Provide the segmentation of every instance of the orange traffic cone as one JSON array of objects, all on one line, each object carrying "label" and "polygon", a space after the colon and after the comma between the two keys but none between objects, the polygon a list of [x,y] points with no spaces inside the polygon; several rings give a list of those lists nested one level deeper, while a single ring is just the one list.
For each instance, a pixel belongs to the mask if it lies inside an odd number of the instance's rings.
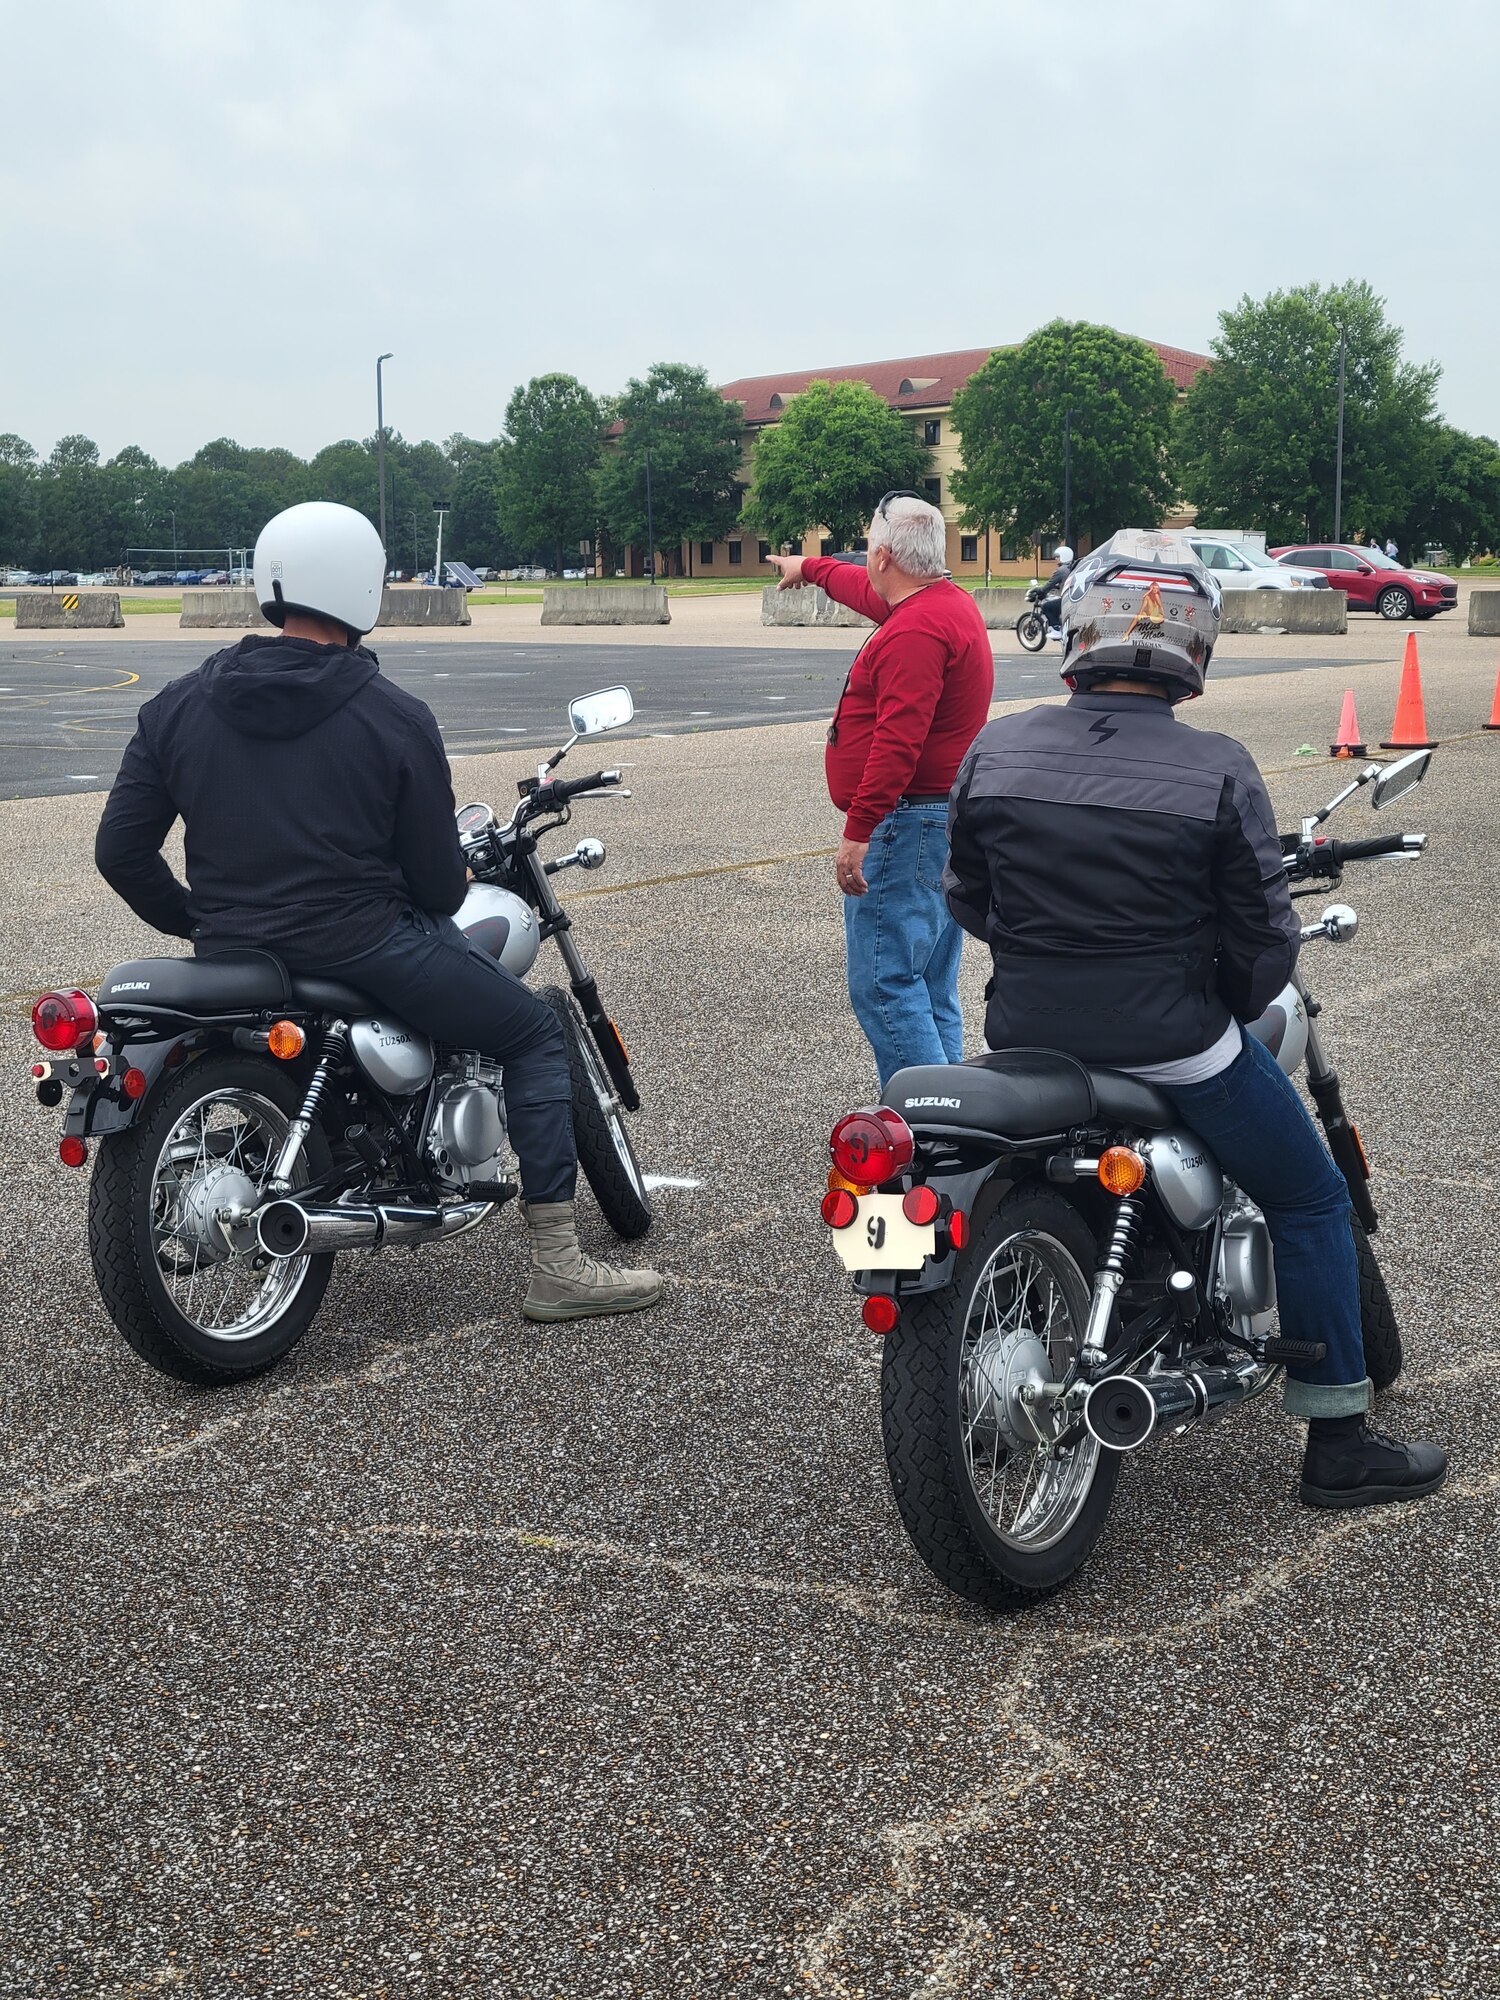
[{"label": "orange traffic cone", "polygon": [[1381,748],[1401,750],[1436,747],[1435,740],[1428,735],[1423,702],[1416,637],[1415,633],[1408,633],[1391,739],[1381,741]]},{"label": "orange traffic cone", "polygon": [[1360,733],[1352,690],[1346,689],[1336,739],[1331,746],[1330,754],[1335,758],[1363,758],[1366,754],[1366,747]]},{"label": "orange traffic cone", "polygon": [[1497,675],[1496,690],[1490,719],[1481,726],[1486,730],[1500,731],[1500,675]]}]

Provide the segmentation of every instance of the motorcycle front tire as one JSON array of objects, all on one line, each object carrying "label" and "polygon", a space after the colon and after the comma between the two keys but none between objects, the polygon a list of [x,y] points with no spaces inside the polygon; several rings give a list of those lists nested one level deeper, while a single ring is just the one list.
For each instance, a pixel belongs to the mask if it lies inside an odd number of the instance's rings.
[{"label": "motorcycle front tire", "polygon": [[1394,1308],[1372,1244],[1358,1217],[1351,1213],[1350,1222],[1358,1260],[1361,1330],[1367,1375],[1377,1396],[1389,1389],[1400,1375],[1404,1364],[1402,1339]]},{"label": "motorcycle front tire", "polygon": [[571,996],[558,986],[542,988],[539,996],[561,1021],[567,1050],[575,1140],[580,1168],[609,1227],[625,1241],[638,1240],[649,1231],[654,1220],[654,1207],[632,1145],[624,1113],[601,1058]]},{"label": "motorcycle front tire", "polygon": [[1045,647],[1047,636],[1047,626],[1045,618],[1033,609],[1022,614],[1015,624],[1016,635],[1023,649],[1032,654],[1040,653]]}]

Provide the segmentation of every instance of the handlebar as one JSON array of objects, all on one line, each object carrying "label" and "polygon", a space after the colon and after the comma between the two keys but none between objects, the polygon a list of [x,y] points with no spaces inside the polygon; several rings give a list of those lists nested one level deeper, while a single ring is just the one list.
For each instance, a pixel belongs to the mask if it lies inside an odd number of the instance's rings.
[{"label": "handlebar", "polygon": [[1293,879],[1337,876],[1347,863],[1397,855],[1416,855],[1423,852],[1427,843],[1426,834],[1395,833],[1361,840],[1323,839],[1304,849],[1293,836],[1282,836],[1282,843]]},{"label": "handlebar", "polygon": [[616,770],[598,772],[590,776],[572,780],[553,780],[543,790],[550,793],[557,804],[563,804],[572,798],[588,791],[620,783],[620,772]]}]

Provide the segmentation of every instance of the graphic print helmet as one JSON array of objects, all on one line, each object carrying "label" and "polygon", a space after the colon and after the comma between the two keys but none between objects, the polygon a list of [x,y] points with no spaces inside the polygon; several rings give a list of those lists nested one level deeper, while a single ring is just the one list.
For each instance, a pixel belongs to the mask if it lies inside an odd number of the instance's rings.
[{"label": "graphic print helmet", "polygon": [[1127,677],[1166,684],[1174,702],[1200,696],[1221,624],[1221,589],[1186,540],[1173,530],[1122,529],[1079,562],[1062,589],[1063,679],[1074,689],[1101,678]]}]

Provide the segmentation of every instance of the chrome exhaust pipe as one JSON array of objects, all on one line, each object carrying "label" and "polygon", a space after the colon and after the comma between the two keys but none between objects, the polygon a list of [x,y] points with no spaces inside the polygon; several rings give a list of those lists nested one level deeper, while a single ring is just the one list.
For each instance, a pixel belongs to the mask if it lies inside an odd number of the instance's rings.
[{"label": "chrome exhaust pipe", "polygon": [[460,1234],[479,1223],[496,1204],[489,1201],[475,1201],[440,1207],[428,1205],[305,1205],[289,1198],[269,1203],[256,1217],[257,1236],[262,1249],[273,1257],[284,1258],[434,1241]]},{"label": "chrome exhaust pipe", "polygon": [[1210,1409],[1249,1398],[1257,1385],[1259,1365],[1248,1355],[1243,1361],[1227,1367],[1207,1367],[1191,1371],[1163,1370],[1145,1377],[1123,1374],[1105,1378],[1091,1388],[1083,1407],[1086,1429],[1103,1448],[1123,1453],[1138,1449],[1160,1430],[1188,1426],[1202,1418]]}]

